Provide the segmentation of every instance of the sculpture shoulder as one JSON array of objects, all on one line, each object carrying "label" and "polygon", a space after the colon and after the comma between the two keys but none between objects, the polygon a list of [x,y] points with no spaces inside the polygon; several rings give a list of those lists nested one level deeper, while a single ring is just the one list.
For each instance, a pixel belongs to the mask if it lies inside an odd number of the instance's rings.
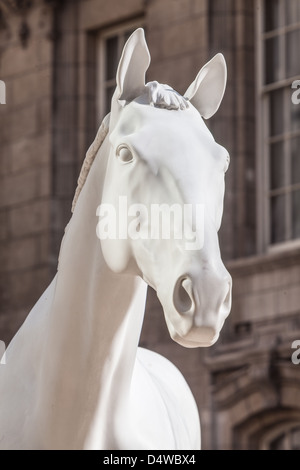
[{"label": "sculpture shoulder", "polygon": [[191,407],[196,408],[195,400],[189,386],[184,377],[177,367],[170,361],[161,355],[155,352],[142,348],[138,348],[136,362],[140,363],[140,368],[143,368],[143,376],[147,375],[149,380],[151,380],[159,390],[161,394],[161,396],[168,400],[173,400],[177,402],[176,404],[178,407],[178,402],[184,399]]},{"label": "sculpture shoulder", "polygon": [[139,347],[137,353],[137,360],[150,375],[163,382],[168,382],[171,386],[171,381],[175,380],[178,387],[180,384],[183,388],[187,388],[190,390],[186,381],[182,374],[179,370],[173,363],[163,356],[157,353],[144,348]]},{"label": "sculpture shoulder", "polygon": [[164,357],[156,353],[142,348],[138,348],[132,386],[132,405],[137,426],[139,429],[144,423],[148,422],[147,428],[144,432],[144,435],[156,429],[156,437],[148,435],[148,440],[153,442],[153,448],[160,449],[197,449],[200,445],[200,425],[197,407],[191,391],[186,381],[181,373],[174,364]]}]

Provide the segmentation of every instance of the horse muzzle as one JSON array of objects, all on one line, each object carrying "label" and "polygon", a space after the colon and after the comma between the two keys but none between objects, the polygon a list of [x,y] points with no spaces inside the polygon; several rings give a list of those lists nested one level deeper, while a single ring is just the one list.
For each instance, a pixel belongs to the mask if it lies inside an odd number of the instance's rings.
[{"label": "horse muzzle", "polygon": [[167,325],[172,339],[183,346],[190,348],[211,346],[217,341],[225,320],[229,314],[231,309],[231,303],[232,281],[230,276],[225,267],[218,276],[212,276],[210,273],[196,279],[189,275],[180,276],[175,283],[172,294],[166,295],[158,291],[158,296],[162,304],[164,311]]}]

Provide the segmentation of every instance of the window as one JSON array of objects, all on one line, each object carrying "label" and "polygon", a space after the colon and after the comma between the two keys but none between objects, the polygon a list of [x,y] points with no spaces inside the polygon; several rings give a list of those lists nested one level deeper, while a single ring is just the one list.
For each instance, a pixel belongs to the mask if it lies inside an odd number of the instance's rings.
[{"label": "window", "polygon": [[284,432],[270,442],[269,450],[300,450],[300,427],[295,427]]},{"label": "window", "polygon": [[111,101],[116,85],[116,80],[115,80],[117,68],[124,44],[135,29],[142,26],[142,20],[137,20],[129,23],[123,24],[120,26],[101,31],[98,35],[97,40],[97,124],[99,124],[105,115],[110,111]]},{"label": "window", "polygon": [[259,95],[258,124],[259,137],[258,162],[262,177],[259,199],[259,209],[262,232],[260,239],[262,247],[276,245],[300,238],[300,106],[292,103],[292,85],[293,81],[300,78],[300,0],[258,0],[259,5],[258,14],[259,65],[258,70]]}]

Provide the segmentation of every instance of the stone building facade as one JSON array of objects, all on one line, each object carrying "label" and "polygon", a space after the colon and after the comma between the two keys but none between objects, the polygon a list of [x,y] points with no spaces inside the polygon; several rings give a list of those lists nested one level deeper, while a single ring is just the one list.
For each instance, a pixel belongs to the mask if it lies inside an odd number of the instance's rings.
[{"label": "stone building facade", "polygon": [[152,59],[147,79],[168,83],[182,94],[195,77],[201,66],[217,52],[223,52],[228,66],[228,86],[221,108],[208,124],[218,142],[225,146],[231,154],[231,166],[226,176],[226,193],[223,223],[220,234],[222,255],[233,280],[233,308],[216,345],[209,349],[186,350],[172,342],[167,332],[161,309],[154,292],[150,291],[140,345],[162,353],[178,366],[190,384],[198,405],[202,426],[202,445],[204,449],[300,449],[300,365],[292,361],[293,345],[300,337],[300,136],[300,107],[291,100],[291,86],[300,76],[299,45],[300,29],[300,0],[122,0],[0,0],[0,79],[6,84],[6,104],[0,107],[0,338],[8,343],[55,273],[61,237],[68,219],[77,178],[84,155],[108,106],[114,84],[113,75],[121,48],[128,34],[138,26],[144,26]]}]

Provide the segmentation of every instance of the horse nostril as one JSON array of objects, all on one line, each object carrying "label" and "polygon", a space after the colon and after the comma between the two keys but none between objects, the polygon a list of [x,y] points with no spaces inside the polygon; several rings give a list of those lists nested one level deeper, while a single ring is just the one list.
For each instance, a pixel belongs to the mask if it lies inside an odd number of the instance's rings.
[{"label": "horse nostril", "polygon": [[174,305],[179,314],[184,314],[190,312],[194,305],[193,295],[192,288],[192,282],[189,277],[185,276],[180,278],[177,282],[174,289],[173,300]]}]

